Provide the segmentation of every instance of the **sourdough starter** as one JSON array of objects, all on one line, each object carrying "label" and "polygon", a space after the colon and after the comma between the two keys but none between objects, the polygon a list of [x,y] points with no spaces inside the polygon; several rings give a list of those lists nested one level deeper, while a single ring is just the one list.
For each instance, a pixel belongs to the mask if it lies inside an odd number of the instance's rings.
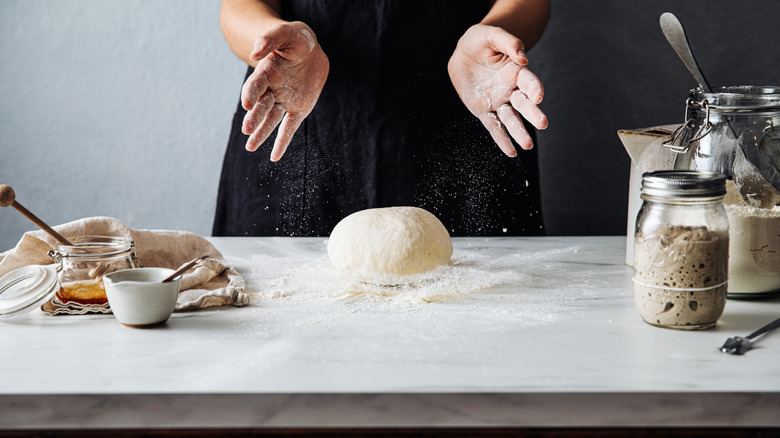
[{"label": "sourdough starter", "polygon": [[687,329],[698,329],[712,327],[721,315],[725,307],[727,287],[729,237],[727,232],[713,232],[702,226],[668,225],[657,229],[652,235],[637,235],[634,250],[634,295],[636,306],[645,321],[653,325]]}]

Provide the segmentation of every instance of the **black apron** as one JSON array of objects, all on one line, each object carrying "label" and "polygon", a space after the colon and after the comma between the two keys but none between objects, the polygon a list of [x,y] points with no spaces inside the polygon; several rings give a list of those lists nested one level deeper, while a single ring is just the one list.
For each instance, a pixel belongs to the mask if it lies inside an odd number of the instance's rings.
[{"label": "black apron", "polygon": [[476,117],[471,114],[457,96],[447,73],[447,63],[461,35],[488,12],[488,1],[414,0],[359,0],[321,1],[282,1],[282,18],[306,22],[313,30],[330,61],[329,76],[313,112],[303,122],[282,159],[275,164],[269,160],[275,133],[253,154],[244,149],[247,137],[240,132],[245,112],[239,102],[223,164],[213,231],[213,236],[327,236],[338,221],[353,212],[368,208],[392,206],[418,206],[434,213],[454,236],[543,235],[536,150],[519,152],[516,158],[505,157]]}]

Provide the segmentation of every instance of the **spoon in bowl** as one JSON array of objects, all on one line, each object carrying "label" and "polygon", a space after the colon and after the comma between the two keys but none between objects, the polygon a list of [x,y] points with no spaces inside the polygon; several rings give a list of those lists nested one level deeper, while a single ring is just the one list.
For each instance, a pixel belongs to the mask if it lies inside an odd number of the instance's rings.
[{"label": "spoon in bowl", "polygon": [[183,273],[187,271],[192,268],[201,261],[209,257],[208,255],[204,255],[192,260],[181,267],[169,276],[162,281],[162,283],[170,282],[171,281]]}]

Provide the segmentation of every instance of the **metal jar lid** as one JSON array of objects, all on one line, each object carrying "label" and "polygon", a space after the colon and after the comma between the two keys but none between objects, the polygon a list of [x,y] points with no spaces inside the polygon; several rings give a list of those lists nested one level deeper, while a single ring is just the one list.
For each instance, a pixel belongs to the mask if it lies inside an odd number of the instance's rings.
[{"label": "metal jar lid", "polygon": [[643,173],[642,193],[652,196],[665,197],[683,197],[687,198],[704,197],[718,197],[726,194],[725,184],[726,176],[720,173],[709,171],[685,170],[663,170],[659,171]]}]

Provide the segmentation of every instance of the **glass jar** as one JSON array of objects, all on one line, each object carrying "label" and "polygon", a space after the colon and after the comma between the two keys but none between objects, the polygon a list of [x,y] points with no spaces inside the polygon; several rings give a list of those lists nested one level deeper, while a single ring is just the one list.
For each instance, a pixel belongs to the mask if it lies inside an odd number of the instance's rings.
[{"label": "glass jar", "polygon": [[776,296],[780,291],[780,207],[773,207],[776,198],[766,191],[780,186],[780,87],[768,86],[729,86],[715,88],[712,93],[704,93],[700,88],[692,89],[686,102],[685,122],[668,143],[668,147],[677,152],[674,167],[678,169],[711,170],[725,174],[728,178],[725,206],[729,221],[731,237],[728,298],[752,299]]},{"label": "glass jar", "polygon": [[[749,299],[768,298],[780,294],[780,208],[768,209],[760,209],[735,202],[724,202],[730,228],[729,283],[728,298]],[[726,199],[737,197],[729,194]],[[731,190],[728,184],[727,190]]]},{"label": "glass jar", "polygon": [[721,201],[725,194],[725,175],[716,172],[664,170],[643,174],[641,198],[643,203],[637,216],[634,245],[634,297],[636,306],[643,319],[651,325],[668,328],[692,330],[709,328],[715,325],[725,308],[727,289],[729,245],[728,219]]},{"label": "glass jar", "polygon": [[142,267],[140,261],[136,258],[134,242],[121,237],[95,236],[83,236],[70,239],[72,246],[59,244],[56,250],[50,251],[49,255],[55,263],[59,263],[58,276],[60,286],[56,294],[57,298],[64,303],[73,302],[83,304],[106,304],[107,300],[102,280],[103,275],[114,271]]},{"label": "glass jar", "polygon": [[679,154],[675,160],[675,169],[692,170],[707,170],[722,173],[728,177],[732,176],[737,148],[741,148],[749,162],[754,164],[769,183],[780,183],[780,87],[744,86],[725,86],[714,88],[712,93],[705,93],[699,88],[690,90],[685,106],[685,122],[674,134],[666,145]]}]

